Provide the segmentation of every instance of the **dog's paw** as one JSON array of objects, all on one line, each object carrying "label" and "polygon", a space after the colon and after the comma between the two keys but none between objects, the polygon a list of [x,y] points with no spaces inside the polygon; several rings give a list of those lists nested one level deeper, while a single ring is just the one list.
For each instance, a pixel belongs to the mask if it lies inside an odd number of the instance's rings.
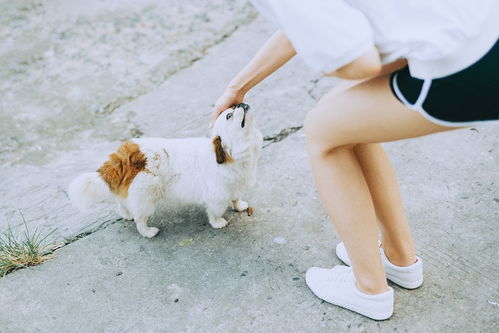
[{"label": "dog's paw", "polygon": [[159,230],[158,228],[154,227],[149,227],[139,230],[139,233],[144,237],[148,238],[152,238],[158,234]]},{"label": "dog's paw", "polygon": [[239,212],[241,212],[247,210],[249,206],[250,205],[246,202],[238,199],[239,200],[234,200],[232,201],[232,205],[233,209]]},{"label": "dog's paw", "polygon": [[228,223],[228,221],[221,217],[215,217],[213,221],[210,221],[211,226],[214,228],[221,228],[225,227]]}]

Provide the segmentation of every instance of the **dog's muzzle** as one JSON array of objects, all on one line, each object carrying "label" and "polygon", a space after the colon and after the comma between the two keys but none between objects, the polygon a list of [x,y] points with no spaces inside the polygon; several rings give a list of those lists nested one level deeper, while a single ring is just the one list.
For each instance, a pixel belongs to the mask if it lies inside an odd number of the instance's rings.
[{"label": "dog's muzzle", "polygon": [[236,105],[236,108],[242,108],[244,112],[243,119],[241,123],[241,128],[244,128],[245,126],[246,113],[250,110],[250,106],[248,104],[244,103],[238,103],[240,104]]},{"label": "dog's muzzle", "polygon": [[250,106],[248,104],[244,103],[240,103],[236,105],[236,108],[243,108],[243,109],[246,113],[250,108]]}]

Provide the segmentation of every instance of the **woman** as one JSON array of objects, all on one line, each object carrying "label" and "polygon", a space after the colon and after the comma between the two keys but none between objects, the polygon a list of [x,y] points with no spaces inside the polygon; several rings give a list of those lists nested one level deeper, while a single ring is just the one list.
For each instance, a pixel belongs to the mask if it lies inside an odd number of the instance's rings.
[{"label": "woman", "polygon": [[[322,201],[343,242],[337,246],[337,255],[349,266],[337,266],[332,269],[312,268],[307,271],[306,282],[313,292],[324,300],[377,320],[388,319],[393,313],[393,289],[387,286],[387,278],[407,289],[418,288],[423,283],[422,262],[416,255],[392,166],[379,143],[427,135],[473,124],[478,121],[499,120],[498,88],[499,84],[498,11],[497,1],[446,1],[424,0],[416,1],[322,0],[300,1],[259,0],[253,1],[257,8],[280,26],[280,30],[274,34],[241,72],[233,79],[217,102],[212,117],[212,122],[224,109],[241,102],[248,91],[298,53],[307,64],[328,76],[362,81],[326,94],[307,115],[304,124],[308,151],[314,177]],[[378,229],[381,233],[381,244],[378,243]]]}]

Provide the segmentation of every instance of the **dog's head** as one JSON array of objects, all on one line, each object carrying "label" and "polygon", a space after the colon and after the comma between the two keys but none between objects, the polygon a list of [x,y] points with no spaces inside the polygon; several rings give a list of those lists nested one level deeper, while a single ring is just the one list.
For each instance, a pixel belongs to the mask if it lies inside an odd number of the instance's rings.
[{"label": "dog's head", "polygon": [[256,144],[254,137],[255,129],[253,113],[248,105],[243,102],[222,112],[215,122],[212,133],[212,140],[216,157],[216,161],[220,164],[233,162],[235,160],[241,158],[250,153],[252,145]]}]

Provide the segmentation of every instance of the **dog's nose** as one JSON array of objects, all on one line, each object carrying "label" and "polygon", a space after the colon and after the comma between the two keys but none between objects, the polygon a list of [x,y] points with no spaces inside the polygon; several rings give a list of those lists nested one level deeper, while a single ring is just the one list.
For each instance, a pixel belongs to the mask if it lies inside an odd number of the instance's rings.
[{"label": "dog's nose", "polygon": [[236,105],[236,108],[243,108],[244,111],[248,111],[250,108],[250,106],[248,104],[244,103],[238,103],[240,104]]}]

